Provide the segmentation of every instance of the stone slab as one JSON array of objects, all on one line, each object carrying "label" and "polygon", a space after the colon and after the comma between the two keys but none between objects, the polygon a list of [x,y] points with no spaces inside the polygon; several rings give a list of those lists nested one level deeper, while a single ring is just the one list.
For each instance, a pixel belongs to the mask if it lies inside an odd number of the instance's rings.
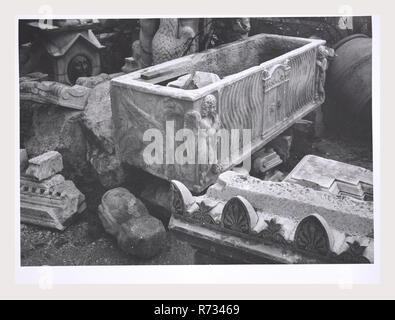
[{"label": "stone slab", "polygon": [[367,169],[341,162],[312,155],[307,155],[297,165],[284,180],[284,181],[312,187],[338,195],[344,195],[356,198],[362,200],[373,200],[373,172]]},{"label": "stone slab", "polygon": [[63,162],[62,157],[60,153],[56,151],[49,151],[40,155],[29,160],[29,166],[26,171],[26,175],[33,177],[40,181],[48,178],[63,170]]}]

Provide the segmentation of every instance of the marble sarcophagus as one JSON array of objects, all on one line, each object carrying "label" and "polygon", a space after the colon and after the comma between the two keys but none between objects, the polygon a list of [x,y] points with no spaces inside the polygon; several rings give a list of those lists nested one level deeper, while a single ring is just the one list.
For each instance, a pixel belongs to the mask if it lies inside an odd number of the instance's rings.
[{"label": "marble sarcophagus", "polygon": [[[189,55],[112,79],[111,84],[111,101],[115,140],[121,160],[167,180],[179,180],[194,192],[200,192],[215,182],[219,174],[242,162],[305,115],[312,111],[324,101],[323,85],[325,80],[326,56],[325,41],[319,40],[264,34],[260,34],[199,53]],[[207,129],[210,135],[221,130],[249,130],[249,139],[245,140],[243,135],[236,136],[239,143],[238,151],[225,161],[220,157],[216,163],[202,163],[197,160],[178,163],[170,152],[185,142],[185,137],[177,140],[177,132],[181,129],[189,129],[197,136],[199,129]],[[158,157],[156,162],[147,163],[144,153],[152,140],[146,141],[145,133],[150,129],[157,129],[162,135],[164,155]],[[214,152],[218,155],[223,144],[216,146]],[[203,79],[196,78],[197,74],[203,75]],[[191,80],[195,80],[194,85],[190,86]],[[168,123],[174,126],[168,129]],[[206,134],[202,139],[209,139]]]}]

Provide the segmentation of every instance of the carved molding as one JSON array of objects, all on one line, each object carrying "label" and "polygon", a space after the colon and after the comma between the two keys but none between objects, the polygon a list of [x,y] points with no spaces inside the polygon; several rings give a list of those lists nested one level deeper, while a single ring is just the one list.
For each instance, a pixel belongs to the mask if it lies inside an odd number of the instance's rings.
[{"label": "carved molding", "polygon": [[78,85],[70,86],[60,83],[52,81],[44,81],[24,80],[20,82],[20,99],[30,101],[46,104],[53,104],[64,107],[80,110],[84,110],[91,89]]}]

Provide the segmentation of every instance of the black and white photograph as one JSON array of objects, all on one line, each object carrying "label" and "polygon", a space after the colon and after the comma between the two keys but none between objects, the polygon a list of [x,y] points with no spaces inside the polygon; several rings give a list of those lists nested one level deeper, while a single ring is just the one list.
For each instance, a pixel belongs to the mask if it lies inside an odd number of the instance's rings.
[{"label": "black and white photograph", "polygon": [[372,16],[230,16],[113,18],[18,19],[19,135],[20,170],[19,175],[20,220],[19,225],[20,267],[60,266],[211,265],[354,265],[375,263],[375,209],[373,150],[372,57],[374,37]]}]

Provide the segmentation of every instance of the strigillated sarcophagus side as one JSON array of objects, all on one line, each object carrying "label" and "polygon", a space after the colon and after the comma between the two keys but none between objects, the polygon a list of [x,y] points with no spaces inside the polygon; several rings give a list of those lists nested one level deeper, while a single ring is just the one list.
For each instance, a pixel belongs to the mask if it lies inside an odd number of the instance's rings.
[{"label": "strigillated sarcophagus side", "polygon": [[[194,192],[200,192],[215,182],[219,174],[240,163],[294,123],[323,103],[324,99],[323,85],[325,80],[326,58],[323,40],[299,38],[265,34],[260,34],[248,38],[199,53],[186,56],[112,79],[111,84],[111,98],[115,140],[121,160],[167,180],[181,180],[186,187]],[[238,147],[230,146],[229,157],[224,156],[226,143],[222,144],[223,140],[238,141]],[[209,144],[202,147],[202,141],[212,141],[212,136],[221,140],[221,144]],[[212,152],[216,161],[201,161],[201,154],[209,154],[208,159]],[[221,130],[230,132],[226,139],[215,135]],[[195,141],[187,136],[191,131],[195,137]],[[186,154],[192,145],[192,154]],[[152,157],[155,152],[163,152]],[[147,161],[147,153],[151,158]],[[157,145],[153,147],[154,139]]]}]

